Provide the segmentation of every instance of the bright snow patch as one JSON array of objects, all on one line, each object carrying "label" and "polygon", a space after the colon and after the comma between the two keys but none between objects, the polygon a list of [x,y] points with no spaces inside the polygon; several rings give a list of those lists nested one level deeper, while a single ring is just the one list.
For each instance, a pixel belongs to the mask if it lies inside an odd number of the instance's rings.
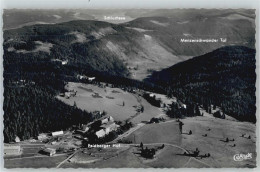
[{"label": "bright snow patch", "polygon": [[187,37],[191,36],[191,34],[185,33],[182,34]]},{"label": "bright snow patch", "polygon": [[63,18],[61,16],[57,15],[53,15],[53,17],[55,17],[57,19]]},{"label": "bright snow patch", "polygon": [[53,46],[53,44],[45,42],[38,41],[34,41],[36,45],[36,48],[35,49],[30,51],[22,49],[18,50],[17,51],[14,47],[10,47],[6,50],[10,52],[22,53],[24,54],[29,53],[38,52],[40,51],[45,52],[50,54],[50,50]]},{"label": "bright snow patch", "polygon": [[254,22],[254,19],[253,19],[249,17],[244,16],[239,14],[233,14],[229,15],[225,17],[219,17],[219,18],[231,20],[238,20],[242,19],[249,20],[249,21]]},{"label": "bright snow patch", "polygon": [[145,39],[150,40],[153,38],[149,35],[144,34]]},{"label": "bright snow patch", "polygon": [[87,41],[86,37],[84,33],[82,33],[75,31],[76,32],[71,32],[68,34],[73,35],[76,37],[76,40],[72,41],[72,43],[82,43]]},{"label": "bright snow patch", "polygon": [[176,23],[181,24],[185,24],[190,22],[188,21],[181,21],[183,22],[180,21]]},{"label": "bright snow patch", "polygon": [[95,31],[91,32],[91,35],[95,37],[97,39],[99,39],[105,36],[106,35],[116,33],[116,29],[115,31],[114,29],[110,27],[105,27],[107,28],[102,28],[97,31],[98,32]]},{"label": "bright snow patch", "polygon": [[165,27],[169,25],[169,23],[162,23],[154,20],[150,20],[150,22],[151,22],[158,25],[163,26]]}]

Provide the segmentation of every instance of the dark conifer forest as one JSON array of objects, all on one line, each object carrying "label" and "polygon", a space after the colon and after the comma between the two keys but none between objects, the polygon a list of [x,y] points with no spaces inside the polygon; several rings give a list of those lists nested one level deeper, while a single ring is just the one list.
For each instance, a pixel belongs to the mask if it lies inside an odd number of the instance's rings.
[{"label": "dark conifer forest", "polygon": [[196,102],[209,112],[209,110],[211,105],[220,106],[224,113],[230,115],[239,120],[244,121],[256,122],[256,105],[255,107],[256,100],[255,93],[256,89],[255,85],[256,81],[256,75],[255,71],[256,67],[255,50],[246,47],[238,46],[227,46],[201,56],[195,57],[189,60],[177,64],[171,67],[158,72],[154,72],[152,76],[148,79],[149,81],[167,88],[167,92],[168,96],[175,96],[183,102],[187,103],[192,102]]}]

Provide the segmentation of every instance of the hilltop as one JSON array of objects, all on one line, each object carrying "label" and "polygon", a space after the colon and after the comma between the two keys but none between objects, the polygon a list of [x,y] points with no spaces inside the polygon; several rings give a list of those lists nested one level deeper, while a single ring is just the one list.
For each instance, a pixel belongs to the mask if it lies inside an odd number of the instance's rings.
[{"label": "hilltop", "polygon": [[256,76],[255,69],[256,67],[255,50],[246,47],[238,46],[226,46],[201,56],[195,57],[187,61],[176,64],[171,67],[158,72],[154,72],[148,80],[154,83],[168,87],[170,91],[185,102],[192,100],[201,104],[220,106],[224,112],[238,119],[254,122],[257,120],[255,115],[256,111],[255,102],[256,104],[255,89]]},{"label": "hilltop", "polygon": [[[245,46],[251,48],[255,48],[255,25],[254,16],[236,11],[230,11],[222,12],[218,11],[215,13],[208,13],[207,11],[203,12],[192,11],[188,12],[176,11],[170,12],[166,10],[166,12],[157,14],[159,16],[145,17],[141,17],[129,22],[125,23],[125,25],[130,27],[142,29],[146,33],[155,39],[168,50],[173,54],[177,55],[188,56],[196,56],[201,55],[214,50],[223,46],[232,45],[238,45]],[[209,43],[184,43],[179,40],[184,39],[201,39],[214,39],[227,38],[227,42]]]},{"label": "hilltop", "polygon": [[[29,26],[26,26],[15,29],[4,30],[4,42],[5,62],[11,59],[22,65],[28,59],[29,61],[36,60],[38,64],[40,59],[69,61],[67,65],[73,69],[80,68],[81,72],[94,72],[98,71],[128,77],[135,79],[142,80],[154,71],[158,71],[195,56],[201,55],[207,53],[223,46],[232,45],[239,45],[254,48],[255,40],[255,18],[254,11],[250,10],[216,10],[214,14],[205,9],[200,12],[196,10],[146,10],[142,13],[137,10],[135,15],[132,11],[126,11],[124,15],[130,16],[133,20],[118,24],[101,21],[96,21],[95,17],[87,15],[90,11],[84,13],[80,10],[80,15],[86,14],[85,19],[82,15],[81,19],[73,17],[74,12],[61,11],[51,11],[49,15],[42,11],[37,15],[32,15],[36,18],[32,22],[37,25],[24,24]],[[214,39],[227,38],[227,42],[209,43],[184,43],[179,40],[184,39],[198,39]],[[3,20],[7,20],[9,15],[11,21],[16,21],[17,17],[14,12],[7,11]],[[52,24],[37,24],[36,20],[42,18],[43,22],[51,17],[50,21],[55,20]],[[18,14],[21,14],[22,21],[28,18],[21,9]],[[97,15],[98,11],[94,11],[93,15]],[[119,10],[115,14],[122,14]],[[38,12],[33,10],[32,14]],[[65,17],[58,18],[59,15]],[[112,14],[111,10],[108,14]],[[100,15],[106,12],[103,11]]]}]

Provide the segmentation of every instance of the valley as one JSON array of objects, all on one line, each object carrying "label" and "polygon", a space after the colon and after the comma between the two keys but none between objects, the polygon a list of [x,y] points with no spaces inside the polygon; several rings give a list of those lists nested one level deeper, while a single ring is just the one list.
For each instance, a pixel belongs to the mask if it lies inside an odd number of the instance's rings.
[{"label": "valley", "polygon": [[[76,95],[68,98],[57,96],[58,99],[72,106],[74,104],[82,109],[86,109],[92,111],[105,111],[117,121],[125,122],[127,119],[133,123],[133,127],[112,141],[105,144],[112,146],[107,148],[87,148],[83,147],[83,141],[74,130],[65,131],[64,135],[59,135],[55,142],[50,141],[46,143],[39,141],[23,141],[18,144],[23,145],[22,156],[5,157],[5,167],[46,167],[40,161],[46,162],[47,167],[70,168],[91,168],[95,167],[104,168],[111,167],[118,168],[127,167],[144,168],[153,167],[158,168],[162,167],[173,168],[188,167],[204,168],[213,167],[217,168],[224,167],[254,167],[256,155],[256,149],[255,145],[256,139],[255,131],[256,127],[254,123],[240,122],[231,118],[223,119],[216,118],[202,109],[199,110],[204,113],[204,116],[188,117],[180,120],[184,123],[183,132],[184,133],[180,134],[177,120],[169,118],[164,112],[164,109],[153,106],[147,102],[139,95],[142,91],[131,92],[125,91],[119,88],[112,88],[104,83],[99,86],[94,84],[72,83],[68,83],[65,89],[75,91]],[[158,147],[165,144],[163,149],[156,153],[153,159],[146,159],[139,155],[140,148],[139,147],[140,143],[149,148]],[[61,151],[52,157],[37,153],[43,147],[50,147]],[[252,153],[252,159],[246,161],[240,162],[233,161],[234,155],[242,153]],[[177,101],[175,99],[169,99],[160,94],[154,94],[162,99],[167,105]],[[136,112],[135,106],[139,106],[140,102],[145,110],[137,116],[133,117]],[[147,123],[154,117],[161,117],[165,119],[163,122],[155,123]],[[189,156],[197,147],[200,151],[201,158]],[[204,154],[210,153],[210,157],[203,158]],[[95,93],[100,96],[97,98],[92,98]],[[226,137],[234,141],[225,142]],[[113,99],[102,101],[102,99],[112,98],[113,95]],[[193,134],[187,134],[191,130]],[[124,106],[121,105],[123,100]],[[185,156],[184,152],[188,152]],[[35,165],[31,166],[32,162]],[[47,162],[52,161],[52,163]]]},{"label": "valley", "polygon": [[[113,9],[21,10],[4,10],[3,20],[4,24],[3,40],[4,114],[4,156],[5,168],[177,168],[256,168],[256,160],[257,117],[256,110],[256,72],[257,68],[255,40],[256,28],[255,21],[256,15],[253,9],[135,9],[119,10]],[[220,39],[224,37],[226,41],[210,42],[182,42],[181,39]],[[109,20],[105,17],[121,17],[126,20]]]}]

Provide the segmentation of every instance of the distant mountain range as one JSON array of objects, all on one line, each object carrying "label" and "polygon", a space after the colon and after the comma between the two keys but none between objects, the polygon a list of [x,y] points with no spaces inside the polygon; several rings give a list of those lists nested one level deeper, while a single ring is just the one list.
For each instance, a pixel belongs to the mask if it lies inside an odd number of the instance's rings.
[{"label": "distant mountain range", "polygon": [[200,104],[204,104],[220,106],[224,112],[240,120],[244,120],[254,122],[256,121],[256,109],[255,105],[256,101],[255,93],[256,73],[255,74],[256,65],[255,50],[246,47],[238,46],[226,46],[201,56],[195,57],[189,60],[176,64],[171,67],[158,72],[154,72],[148,80],[151,82],[167,87],[177,96],[184,101],[194,101]]},{"label": "distant mountain range", "polygon": [[[127,10],[123,12],[120,10],[41,10],[6,10],[4,14],[4,27],[7,28],[12,25],[29,25],[21,28],[8,30],[4,30],[4,41],[5,59],[9,57],[19,61],[29,59],[28,56],[35,59],[43,58],[51,60],[59,59],[64,60],[68,60],[68,65],[78,66],[82,65],[92,71],[108,72],[114,74],[118,74],[140,80],[145,79],[151,72],[161,70],[182,61],[184,61],[194,56],[201,55],[226,45],[242,45],[250,48],[254,48],[255,42],[255,15],[253,10],[195,10],[197,9],[183,10],[178,9],[170,10],[164,10]],[[103,20],[99,16],[120,14],[131,17],[131,21],[119,24],[115,24],[96,20]],[[183,38],[194,39],[200,38],[204,39],[221,38],[227,38],[227,42],[209,43],[184,43],[179,40]],[[42,24],[30,25],[40,22],[49,22],[58,24]],[[70,22],[58,23],[68,20],[75,20]],[[76,20],[80,17],[85,20]]]},{"label": "distant mountain range", "polygon": [[3,18],[4,24],[3,26],[4,30],[18,28],[24,26],[33,25],[38,23],[47,24],[51,24],[65,22],[75,20],[89,20],[104,21],[104,16],[108,16],[117,17],[115,16],[125,17],[126,21],[120,21],[110,20],[107,22],[118,23],[126,22],[142,17],[152,17],[157,16],[173,18],[178,18],[181,20],[185,20],[195,16],[209,16],[230,14],[235,13],[239,13],[240,15],[252,18],[255,18],[255,14],[254,10],[246,9],[221,9],[223,10],[215,9],[5,9],[3,14]]}]

